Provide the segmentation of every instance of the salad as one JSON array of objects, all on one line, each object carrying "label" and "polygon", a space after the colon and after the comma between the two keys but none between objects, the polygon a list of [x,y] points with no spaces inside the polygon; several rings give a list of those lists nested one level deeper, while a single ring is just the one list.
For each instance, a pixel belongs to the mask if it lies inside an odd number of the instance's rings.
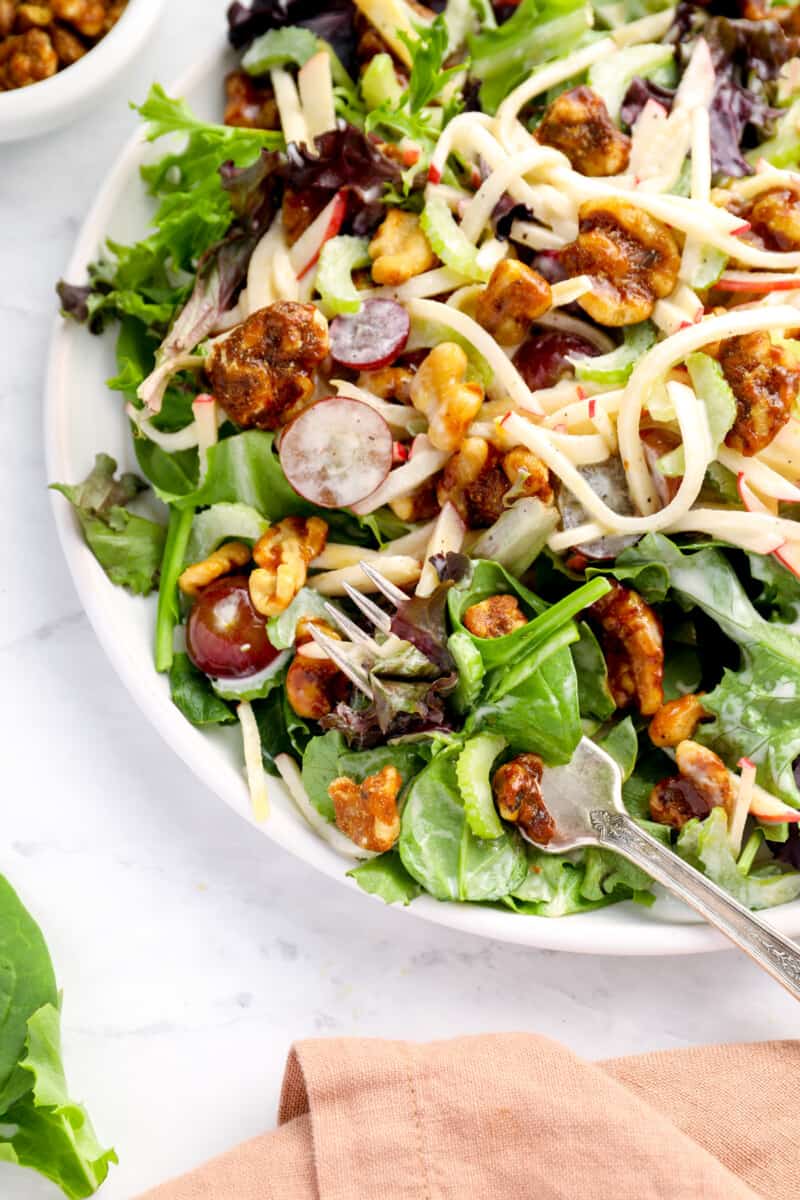
[{"label": "salad", "polygon": [[[652,901],[649,877],[605,850],[547,854],[552,825],[538,788],[544,767],[568,762],[583,735],[593,738],[620,764],[626,808],[653,834],[753,909],[800,897],[800,172],[800,5],[584,0],[452,0],[429,9],[409,0],[335,0],[323,12],[302,0],[231,5],[228,33],[240,63],[220,84],[220,124],[207,123],[157,85],[138,110],[153,151],[140,174],[155,203],[151,231],[133,246],[109,242],[84,281],[59,284],[62,310],[96,334],[115,326],[118,370],[108,386],[123,397],[140,474],[123,473],[102,453],[85,482],[58,486],[74,507],[90,547],[113,582],[142,596],[156,591],[154,659],[182,713],[197,726],[232,726],[258,820],[268,819],[265,772],[280,775],[298,808],[364,890],[403,903],[423,892],[442,900],[498,904],[516,912],[556,917],[624,900]],[[167,508],[164,524],[143,515],[136,496],[148,486]]]}]

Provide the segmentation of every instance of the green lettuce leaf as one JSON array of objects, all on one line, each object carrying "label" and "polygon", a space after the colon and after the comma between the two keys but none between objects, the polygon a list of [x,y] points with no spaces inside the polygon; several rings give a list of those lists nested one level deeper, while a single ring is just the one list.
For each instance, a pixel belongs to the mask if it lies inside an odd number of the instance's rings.
[{"label": "green lettuce leaf", "polygon": [[319,40],[311,30],[297,26],[270,29],[254,40],[242,58],[242,68],[253,76],[263,75],[272,69],[289,65],[302,66],[316,53],[320,45]]},{"label": "green lettuce leaf", "polygon": [[347,873],[365,892],[380,897],[386,904],[399,903],[407,905],[422,892],[422,888],[406,870],[397,851],[391,850],[363,863]]},{"label": "green lettuce leaf", "polygon": [[704,699],[704,705],[716,718],[698,730],[697,739],[712,748],[732,768],[743,755],[756,762],[759,784],[791,805],[800,807],[800,794],[792,766],[800,751],[800,640],[794,632],[759,615],[732,566],[719,549],[706,549],[686,554],[665,537],[651,534],[621,555],[613,573],[631,580],[638,588],[642,579],[657,585],[663,599],[668,587],[685,609],[695,605],[712,618],[724,634],[741,648],[741,666],[737,671],[725,670],[721,682]]},{"label": "green lettuce leaf", "polygon": [[42,933],[7,881],[0,875],[0,1161],[34,1169],[60,1186],[67,1196],[76,1199],[92,1195],[106,1178],[109,1163],[117,1162],[115,1153],[99,1146],[86,1110],[69,1098],[61,1057],[58,996],[52,963]]},{"label": "green lettuce leaf", "polygon": [[185,717],[195,725],[221,724],[234,722],[236,718],[228,705],[214,693],[208,677],[198,670],[185,653],[175,653],[169,672],[169,678],[172,701]]},{"label": "green lettuce leaf", "polygon": [[470,829],[458,787],[453,751],[445,751],[434,758],[428,767],[416,777],[409,791],[403,811],[399,849],[401,859],[408,872],[430,895],[443,900],[479,901],[498,900],[511,893],[524,878],[527,868],[524,846],[517,833],[505,831],[501,837],[490,840],[477,839]]},{"label": "green lettuce leaf", "polygon": [[129,511],[127,506],[146,485],[137,476],[127,473],[116,479],[117,464],[109,455],[97,454],[93,469],[83,482],[77,485],[53,484],[53,489],[62,493],[73,505],[88,545],[112,582],[137,594],[147,595],[155,585],[161,562],[166,536],[165,527]]},{"label": "green lettuce leaf", "polygon": [[334,806],[328,794],[328,785],[337,777],[346,776],[358,783],[379,772],[387,765],[392,765],[400,772],[404,788],[424,765],[427,757],[426,747],[421,744],[386,745],[360,751],[350,751],[340,731],[331,730],[322,735],[312,738],[305,750],[302,766],[302,780],[309,797],[319,812],[329,820],[334,820]]},{"label": "green lettuce leaf", "polygon": [[591,12],[585,0],[522,0],[509,20],[494,29],[489,28],[467,40],[471,58],[471,74],[482,82],[480,97],[483,110],[493,113],[504,97],[536,66],[568,54],[578,46],[582,37],[590,31]]},{"label": "green lettuce leaf", "polygon": [[786,903],[800,896],[800,872],[786,869],[774,860],[765,865],[752,867],[747,873],[742,869],[731,851],[726,814],[722,808],[714,808],[705,820],[692,819],[682,829],[676,844],[678,854],[699,869],[746,907],[753,909],[763,909]]},{"label": "green lettuce leaf", "polygon": [[70,1200],[80,1200],[95,1193],[107,1177],[109,1165],[118,1161],[115,1151],[102,1149],[85,1108],[70,1099],[61,1059],[60,1015],[54,1004],[46,1004],[29,1018],[25,1056],[19,1065],[31,1076],[32,1089],[0,1117],[0,1129],[8,1129],[8,1133],[0,1132],[0,1159],[33,1169],[56,1183]]},{"label": "green lettuce leaf", "polygon": [[580,640],[572,644],[570,648],[577,678],[580,703],[580,712],[583,717],[604,721],[613,715],[617,707],[610,690],[606,661],[599,643],[591,627],[585,621],[578,624]]}]

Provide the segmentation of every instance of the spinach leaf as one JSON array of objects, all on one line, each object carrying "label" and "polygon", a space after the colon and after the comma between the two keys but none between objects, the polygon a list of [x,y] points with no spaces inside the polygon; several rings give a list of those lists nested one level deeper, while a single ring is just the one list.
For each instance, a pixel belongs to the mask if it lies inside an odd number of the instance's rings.
[{"label": "spinach leaf", "polygon": [[378,896],[387,904],[400,903],[407,905],[424,890],[408,872],[396,850],[391,850],[363,863],[348,873],[366,893]]},{"label": "spinach leaf", "polygon": [[311,739],[311,732],[307,723],[295,713],[289,704],[286,696],[285,688],[274,688],[265,699],[254,701],[252,706],[259,730],[264,768],[271,774],[280,775],[273,761],[278,754],[286,753],[302,760],[306,747]]},{"label": "spinach leaf", "polygon": [[585,621],[578,624],[580,640],[571,645],[570,649],[577,677],[581,716],[602,721],[607,720],[615,712],[617,707],[610,690],[607,667],[601,647],[591,627]]},{"label": "spinach leaf", "polygon": [[302,781],[308,795],[319,812],[332,822],[335,815],[333,803],[328,794],[328,785],[341,774],[338,768],[339,755],[346,749],[345,737],[337,730],[331,730],[320,736],[312,738],[305,749],[302,765]]},{"label": "spinach leaf", "polygon": [[636,763],[638,752],[638,737],[632,720],[629,715],[595,739],[598,745],[608,753],[618,763],[622,775],[623,783],[628,781],[632,774]]},{"label": "spinach leaf", "polygon": [[127,506],[146,485],[136,476],[128,473],[116,478],[117,463],[106,454],[97,454],[93,469],[84,481],[78,485],[53,484],[51,488],[62,493],[71,503],[81,524],[87,544],[112,582],[137,594],[147,595],[153,588],[159,571],[166,535],[165,527],[129,511]]},{"label": "spinach leaf", "polygon": [[563,649],[552,655],[517,688],[495,701],[480,701],[469,717],[465,732],[469,734],[485,730],[504,735],[514,753],[535,751],[550,765],[569,762],[582,734],[579,710],[578,689],[574,666],[568,649]]},{"label": "spinach leaf", "polygon": [[69,1099],[61,1057],[58,997],[52,964],[42,933],[6,880],[0,875],[0,1161],[31,1168],[57,1183],[71,1200],[91,1196],[106,1178],[109,1164],[117,1161],[114,1151],[101,1149],[85,1109]]},{"label": "spinach leaf", "polygon": [[236,718],[230,707],[215,694],[207,677],[195,667],[186,653],[175,653],[169,673],[169,678],[172,701],[185,717],[195,725],[220,724],[234,722]]},{"label": "spinach leaf", "polygon": [[523,878],[527,868],[523,843],[516,833],[504,832],[502,837],[490,841],[475,838],[469,827],[456,780],[455,758],[452,752],[445,752],[438,755],[413,782],[403,810],[399,850],[403,864],[409,872],[430,894],[439,899],[483,901],[500,899],[513,891]]}]

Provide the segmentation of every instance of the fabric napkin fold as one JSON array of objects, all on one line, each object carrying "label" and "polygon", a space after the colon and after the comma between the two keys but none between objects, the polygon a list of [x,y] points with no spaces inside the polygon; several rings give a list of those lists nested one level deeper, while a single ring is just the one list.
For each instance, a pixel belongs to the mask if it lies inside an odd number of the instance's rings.
[{"label": "fabric napkin fold", "polygon": [[286,1066],[277,1131],[260,1136],[183,1177],[146,1193],[140,1200],[524,1200],[571,1200],[584,1195],[610,1200],[795,1200],[800,1190],[800,1041],[692,1048],[590,1064],[557,1043],[533,1034],[475,1036],[428,1044],[356,1039],[309,1040],[293,1047]]}]

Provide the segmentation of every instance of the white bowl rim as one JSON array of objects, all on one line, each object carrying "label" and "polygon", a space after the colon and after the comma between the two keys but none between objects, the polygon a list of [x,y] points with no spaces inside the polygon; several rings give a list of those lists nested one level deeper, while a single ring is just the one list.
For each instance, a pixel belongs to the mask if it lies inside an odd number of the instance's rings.
[{"label": "white bowl rim", "polygon": [[0,129],[37,120],[50,111],[57,112],[56,120],[61,125],[63,113],[99,88],[134,55],[138,52],[165,0],[128,0],[127,6],[117,22],[108,33],[79,60],[48,78],[27,86],[0,93]]},{"label": "white bowl rim", "polygon": [[[402,911],[422,919],[498,941],[567,952],[615,956],[652,956],[694,954],[730,949],[728,941],[706,925],[647,919],[645,910],[629,901],[593,912],[552,919],[514,914],[478,905],[440,902],[424,894]],[[187,721],[155,685],[157,678],[151,662],[129,657],[103,604],[103,589],[114,589],[85,545],[80,528],[63,498],[53,495],[50,500],[59,537],[80,600],[98,639],[115,670],[142,712],[200,781],[241,815],[240,796],[234,795],[204,751],[204,734]],[[139,130],[129,138],[109,171],[83,223],[64,277],[82,277],[100,242],[114,208],[145,143]],[[63,478],[60,427],[69,419],[60,365],[72,337],[85,335],[85,330],[55,316],[48,357],[44,398],[45,454],[48,480]],[[261,833],[346,887],[358,890],[364,901],[384,902],[363,892],[346,874],[342,859],[306,854],[291,839],[267,825],[254,827]],[[186,95],[218,67],[227,48],[219,46],[180,77],[168,90],[171,95]],[[800,900],[762,914],[771,926],[790,936],[800,934]],[[279,781],[269,779],[270,788],[283,790]],[[619,919],[607,922],[611,912]]]}]

